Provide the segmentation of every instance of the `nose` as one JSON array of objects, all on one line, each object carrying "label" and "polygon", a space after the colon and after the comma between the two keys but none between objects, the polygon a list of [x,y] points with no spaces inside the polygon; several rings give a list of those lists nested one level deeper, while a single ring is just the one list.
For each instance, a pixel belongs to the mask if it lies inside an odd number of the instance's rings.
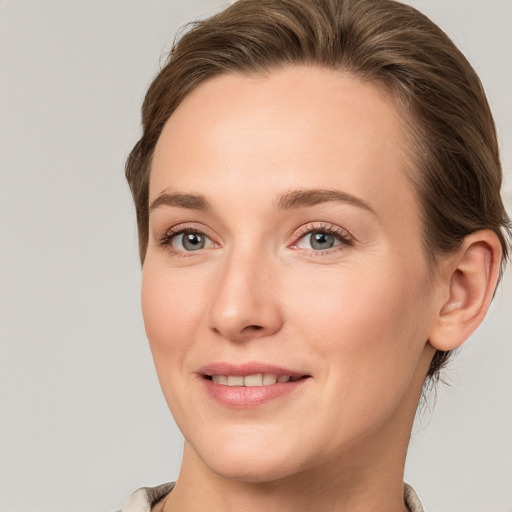
[{"label": "nose", "polygon": [[223,263],[223,268],[219,273],[215,288],[212,292],[209,313],[209,323],[212,330],[226,339],[237,342],[242,342],[273,335],[281,329],[283,320],[279,304],[278,289],[276,283],[274,266],[266,259],[255,256],[239,254],[230,256]]}]

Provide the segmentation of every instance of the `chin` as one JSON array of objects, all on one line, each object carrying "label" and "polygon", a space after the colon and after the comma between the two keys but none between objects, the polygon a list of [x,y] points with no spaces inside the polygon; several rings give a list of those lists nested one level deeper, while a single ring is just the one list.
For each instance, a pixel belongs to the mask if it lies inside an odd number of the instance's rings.
[{"label": "chin", "polygon": [[269,460],[264,454],[257,459],[259,460],[241,458],[236,456],[231,458],[226,458],[220,461],[216,460],[209,464],[209,469],[219,476],[228,480],[245,483],[268,483],[283,479],[295,472],[291,466],[280,461]]},{"label": "chin", "polygon": [[201,446],[194,447],[196,453],[209,470],[226,479],[234,481],[250,483],[264,483],[282,479],[298,471],[295,466],[300,466],[296,458],[286,452],[281,442],[260,442],[254,439],[250,441],[232,438],[223,442],[219,440],[214,443],[205,445],[203,451]]}]

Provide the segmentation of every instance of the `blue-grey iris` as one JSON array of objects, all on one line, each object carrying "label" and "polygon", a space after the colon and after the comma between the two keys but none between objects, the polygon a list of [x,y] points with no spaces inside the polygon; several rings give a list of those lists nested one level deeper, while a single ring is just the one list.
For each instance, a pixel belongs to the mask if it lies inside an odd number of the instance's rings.
[{"label": "blue-grey iris", "polygon": [[188,251],[193,251],[202,249],[205,245],[206,236],[200,233],[183,233],[182,238],[182,243],[184,248]]},{"label": "blue-grey iris", "polygon": [[310,236],[310,243],[312,248],[316,250],[323,250],[328,249],[334,246],[335,240],[335,236],[331,234],[318,232],[320,233],[312,233]]}]

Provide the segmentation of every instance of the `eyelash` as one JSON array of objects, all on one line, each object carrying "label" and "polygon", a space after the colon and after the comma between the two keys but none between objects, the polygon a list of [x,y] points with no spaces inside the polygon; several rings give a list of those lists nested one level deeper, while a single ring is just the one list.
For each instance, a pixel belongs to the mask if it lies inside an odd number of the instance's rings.
[{"label": "eyelash", "polygon": [[177,250],[172,247],[172,240],[176,237],[185,233],[202,235],[211,240],[211,237],[206,234],[205,232],[193,225],[185,225],[181,224],[170,229],[160,238],[158,245],[164,248],[174,255],[182,257],[186,257],[193,256],[196,251],[185,251]]},{"label": "eyelash", "polygon": [[292,249],[298,249],[298,243],[305,237],[314,233],[320,233],[332,235],[341,243],[328,249],[320,250],[315,250],[311,249],[307,251],[314,256],[325,256],[341,250],[344,248],[353,246],[354,240],[352,236],[345,230],[335,225],[328,223],[310,223],[300,228],[294,235],[295,242],[291,246]]},{"label": "eyelash", "polygon": [[[344,247],[351,247],[354,241],[350,234],[345,230],[337,226],[327,223],[310,223],[303,226],[293,234],[294,241],[290,248],[295,249],[301,249],[297,247],[298,243],[305,237],[314,233],[322,233],[335,236],[340,244],[324,250],[302,249],[315,256],[322,256],[340,251]],[[176,237],[185,233],[196,234],[202,235],[212,240],[205,232],[193,225],[178,225],[168,230],[160,239],[158,245],[166,249],[174,255],[185,257],[194,256],[194,253],[202,250],[196,251],[185,251],[177,250],[172,247],[172,240]]]}]

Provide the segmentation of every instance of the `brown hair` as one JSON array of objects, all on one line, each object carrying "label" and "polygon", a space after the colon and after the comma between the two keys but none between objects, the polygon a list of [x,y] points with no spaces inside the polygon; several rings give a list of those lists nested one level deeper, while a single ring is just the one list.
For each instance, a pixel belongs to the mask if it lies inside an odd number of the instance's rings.
[{"label": "brown hair", "polygon": [[[504,263],[508,254],[507,236],[510,232],[510,222],[500,197],[502,175],[494,121],[479,78],[464,56],[437,26],[414,8],[392,0],[239,0],[219,14],[194,24],[173,46],[165,65],[150,86],[142,107],[143,134],[130,153],[126,166],[126,174],[135,202],[138,225],[140,257],[143,263],[148,243],[149,180],[153,151],[164,125],[185,96],[208,78],[229,73],[264,73],[288,65],[313,65],[347,72],[365,80],[381,84],[389,89],[401,107],[411,138],[411,152],[417,167],[411,175],[421,205],[424,228],[424,246],[427,260],[434,267],[437,256],[457,250],[467,235],[481,229],[490,229],[496,233],[502,245]],[[449,354],[438,350],[429,369],[429,377],[437,376]]]}]

